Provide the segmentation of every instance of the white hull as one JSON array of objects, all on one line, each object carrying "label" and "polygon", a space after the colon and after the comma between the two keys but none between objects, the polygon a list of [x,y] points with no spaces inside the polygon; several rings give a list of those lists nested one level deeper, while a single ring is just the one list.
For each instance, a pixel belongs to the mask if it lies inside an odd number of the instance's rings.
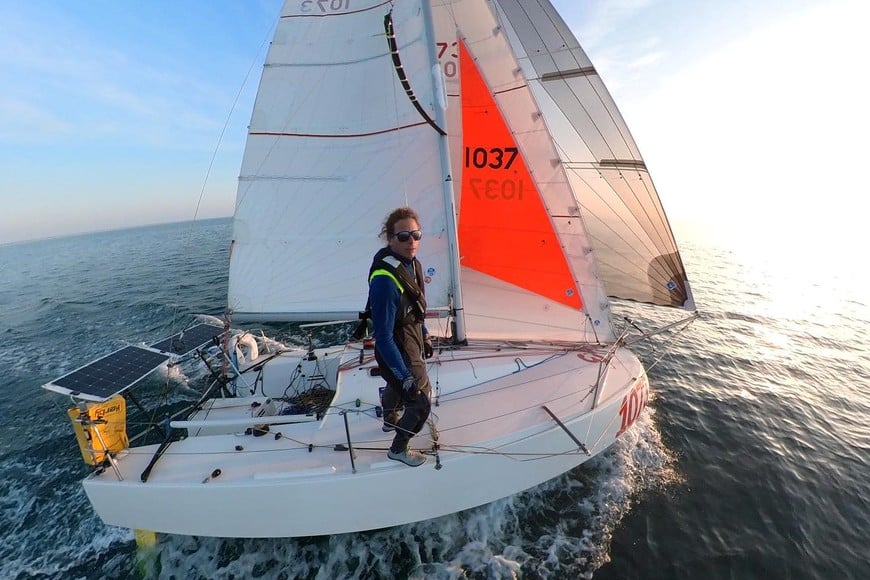
[{"label": "white hull", "polygon": [[[139,480],[157,446],[127,449],[116,457],[122,481],[111,468],[87,478],[83,484],[94,509],[107,524],[177,534],[226,537],[295,537],[354,532],[393,526],[442,516],[515,494],[562,474],[609,447],[624,428],[634,420],[647,400],[647,379],[639,361],[628,349],[618,349],[599,382],[600,363],[592,361],[605,353],[604,348],[576,350],[551,346],[503,347],[486,345],[442,352],[430,361],[429,374],[434,386],[432,416],[440,433],[438,460],[432,455],[423,467],[411,468],[385,457],[393,433],[383,433],[374,409],[383,380],[370,374],[375,365],[368,350],[361,365],[359,347],[351,346],[318,351],[318,361],[302,361],[303,352],[286,353],[266,363],[256,394],[280,397],[293,373],[311,386],[325,381],[336,390],[332,405],[322,421],[295,415],[282,418],[301,422],[272,425],[269,434],[259,437],[244,434],[246,421],[250,423],[250,398],[220,400],[212,411],[198,413],[186,439],[172,443],[155,465],[146,483]],[[415,449],[432,450],[434,444],[428,427],[410,442]],[[585,447],[584,451],[543,407],[546,406]],[[348,431],[354,450],[354,464],[347,449]],[[221,475],[206,479],[217,468]]]}]

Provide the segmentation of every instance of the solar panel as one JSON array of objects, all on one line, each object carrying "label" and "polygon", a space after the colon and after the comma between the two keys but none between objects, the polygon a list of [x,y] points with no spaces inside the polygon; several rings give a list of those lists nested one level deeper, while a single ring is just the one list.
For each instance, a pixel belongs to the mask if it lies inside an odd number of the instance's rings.
[{"label": "solar panel", "polygon": [[223,332],[223,328],[208,324],[199,324],[155,343],[149,347],[162,352],[183,356],[210,342],[216,336],[220,336]]},{"label": "solar panel", "polygon": [[170,358],[169,354],[158,353],[138,346],[127,346],[104,357],[92,362],[45,385],[47,389],[101,401],[130,387],[156,369]]}]

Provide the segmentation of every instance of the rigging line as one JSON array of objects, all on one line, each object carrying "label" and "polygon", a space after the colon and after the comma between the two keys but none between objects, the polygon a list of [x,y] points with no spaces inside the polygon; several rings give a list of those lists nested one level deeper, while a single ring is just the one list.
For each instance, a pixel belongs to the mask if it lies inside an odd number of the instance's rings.
[{"label": "rigging line", "polygon": [[[599,436],[593,444],[588,449],[592,450],[596,449],[602,440],[609,431],[614,422],[621,415],[618,413],[614,413],[608,422],[600,432]],[[592,455],[596,454],[593,450]]]},{"label": "rigging line", "polygon": [[408,80],[403,67],[399,53],[395,35],[392,17],[392,9],[384,16],[384,27],[395,71],[410,101],[415,108],[426,121],[430,125],[442,136],[446,136],[447,133],[431,118],[419,102]]},{"label": "rigging line", "polygon": [[[656,358],[655,358],[651,364],[647,366],[647,373],[651,370],[667,356],[673,354],[672,350],[665,348],[669,343],[674,341],[679,334],[687,330],[690,325],[700,316],[698,315],[693,315],[693,316],[675,323],[675,324],[686,323],[683,327],[677,329],[674,334],[669,337],[659,345],[653,345],[656,350],[660,347],[664,348],[662,353]],[[640,337],[635,342],[646,339],[651,341],[652,343],[651,336],[648,332],[644,337]],[[655,333],[662,332],[670,327],[666,327],[654,331]]]},{"label": "rigging line", "polygon": [[[557,452],[536,452],[532,451],[524,452],[514,452],[500,451],[490,448],[482,447],[441,445],[438,451],[445,452],[473,455],[496,455],[517,461],[526,461],[561,456],[580,455],[587,456],[580,449]],[[528,457],[531,459],[517,459],[523,457]]]},{"label": "rigging line", "polygon": [[[169,400],[169,396],[174,389],[170,386],[171,379],[170,375],[167,371],[166,379],[160,392],[158,395],[158,399],[149,416],[147,412],[145,414],[148,418],[148,427],[159,426],[157,419],[157,414],[166,407],[171,404]],[[183,410],[175,414],[178,415],[184,412],[190,412],[202,404],[218,382],[213,381],[200,395],[199,401],[189,403]],[[174,431],[166,425],[170,434]],[[167,414],[166,422],[172,418]]]},{"label": "rigging line", "polygon": [[[476,417],[474,422],[457,425],[443,429],[443,432],[480,425],[487,422],[501,419],[540,408],[541,405],[535,404],[511,410],[501,414],[481,419]],[[582,388],[576,391],[555,397],[544,401],[545,404],[551,404],[568,398],[577,396],[582,393]],[[590,395],[594,393],[597,385],[593,384],[587,388],[586,392],[573,405],[579,405],[586,401]],[[590,411],[584,411],[581,413],[586,413],[591,412],[591,408]]]},{"label": "rigging line", "polygon": [[689,316],[656,329],[645,333],[641,336],[625,342],[626,346],[630,346],[642,340],[648,340],[653,336],[667,331],[673,328],[685,325],[678,329],[680,333],[684,330],[698,318],[700,317],[700,312],[696,311]]},{"label": "rigging line", "polygon": [[[579,450],[571,450],[560,452],[506,452],[484,447],[441,445],[438,450],[442,452],[446,451],[451,453],[475,455],[498,455],[519,461],[528,461],[515,458],[520,457],[545,458],[570,455],[586,455]],[[318,444],[306,443],[286,436],[279,432],[280,437],[301,445],[297,448],[252,450],[247,448],[244,452],[249,454],[276,453],[286,453],[290,451],[309,451],[315,449],[319,449],[339,451],[346,451],[346,449],[336,449],[336,445],[344,445],[344,443]],[[189,451],[167,450],[161,455],[174,456],[199,456],[236,455],[238,451]],[[361,451],[386,451],[390,446],[377,447],[354,445],[354,450]],[[146,453],[139,448],[126,449],[127,455],[153,455],[150,451]]]},{"label": "rigging line", "polygon": [[[476,419],[472,422],[453,426],[440,430],[443,432],[447,432],[463,428],[480,425],[486,422],[501,419],[531,410],[538,409],[541,405],[535,404],[529,406],[517,409],[498,415],[482,419]],[[587,390],[585,394],[576,401],[575,405],[584,403],[595,391],[596,385],[592,385]],[[554,403],[564,399],[578,395],[580,391],[574,392],[550,399],[544,402],[548,404]],[[583,413],[588,413],[595,409],[592,409]]]},{"label": "rigging line", "polygon": [[[459,446],[448,446],[444,447],[439,445],[439,452],[446,451],[457,454],[480,455],[496,455],[517,461],[529,461],[561,456],[580,455],[587,455],[579,450],[570,450],[559,452],[513,452],[499,451],[491,448],[481,447]],[[354,445],[353,449],[356,451],[376,451],[381,452],[389,450],[389,446],[364,446]],[[420,448],[424,454],[431,455],[435,455],[432,451],[423,447],[413,446]],[[334,446],[320,446],[327,447],[336,451],[347,451],[346,447],[344,448],[337,448]],[[526,457],[529,459],[520,459]]]},{"label": "rigging line", "polygon": [[466,348],[454,348],[448,345],[443,350],[451,352],[465,350],[484,351],[488,354],[469,355],[464,357],[457,357],[453,360],[470,360],[482,358],[511,357],[516,355],[510,352],[502,353],[506,349],[524,350],[524,354],[534,356],[554,353],[563,355],[578,350],[583,350],[589,343],[580,343],[576,341],[540,340],[527,340],[529,341],[507,339],[499,340],[489,340],[485,339],[475,340],[471,339]]},{"label": "rigging line", "polygon": [[[189,229],[183,255],[191,255],[188,251],[192,243],[194,226],[198,218],[198,214],[202,204],[207,186],[220,148],[233,114],[255,66],[260,60],[259,56],[277,25],[277,19],[272,18],[272,22],[257,51],[256,58],[252,60],[243,80],[239,86],[220,132],[205,174],[195,208],[193,220]],[[178,312],[180,305],[180,300],[176,299],[170,328],[175,328]],[[176,289],[176,298],[180,297],[181,283],[180,281]]]},{"label": "rigging line", "polygon": [[[496,420],[527,411],[538,407],[540,405],[535,404],[508,412],[471,423],[467,423],[460,425],[455,425],[444,430],[444,432],[465,428],[488,421]],[[351,408],[342,410],[346,412],[353,412],[371,417],[370,411],[374,410],[374,405],[362,400],[362,404],[370,406],[365,409]],[[545,401],[545,403],[550,404],[560,400],[578,395],[578,392],[573,392]],[[589,387],[584,395],[577,402],[582,403],[594,393],[596,385],[594,384]],[[429,441],[432,443],[438,443],[433,439],[428,438],[418,433],[417,436]],[[438,417],[437,413],[432,412],[431,416],[437,422]],[[329,409],[341,409],[340,405],[336,407],[331,406]],[[467,398],[478,395],[469,395],[461,398]],[[371,418],[377,420],[377,416]],[[359,449],[355,445],[354,449]]]},{"label": "rigging line", "polygon": [[[532,456],[537,459],[565,455],[578,455],[580,450],[569,450],[562,452],[504,452],[498,451],[492,448],[481,446],[451,445],[443,446],[439,443],[440,439],[436,439],[430,436],[425,436],[422,431],[416,434],[409,432],[414,438],[421,439],[431,445],[437,445],[439,451],[446,449],[451,452],[457,453],[474,454],[483,454],[500,455],[512,459],[516,456]],[[354,445],[354,450],[382,451],[387,448]],[[530,434],[513,442],[515,444],[526,440],[541,434],[542,432]],[[430,417],[436,424],[438,420],[437,414],[433,412]],[[466,427],[473,424],[468,424],[463,426],[452,427],[447,430],[452,430],[459,427]],[[372,440],[368,440],[361,443],[368,443]],[[530,406],[528,409],[533,408],[537,406]],[[437,429],[439,435],[441,430]],[[330,447],[328,444],[323,447]],[[545,428],[544,431],[550,430]]]},{"label": "rigging line", "polygon": [[[529,382],[520,382],[515,384],[511,384],[501,387],[483,392],[470,393],[460,396],[453,396],[471,389],[476,389],[484,385],[493,381],[499,380],[505,377],[497,377],[462,388],[442,396],[442,400],[447,401],[455,401],[475,397],[510,389],[525,387]],[[565,355],[565,352],[560,354],[555,354],[532,365],[516,371],[510,374],[516,374],[535,367]],[[577,369],[569,369],[549,375],[543,378],[552,378],[556,376],[570,374]]]}]

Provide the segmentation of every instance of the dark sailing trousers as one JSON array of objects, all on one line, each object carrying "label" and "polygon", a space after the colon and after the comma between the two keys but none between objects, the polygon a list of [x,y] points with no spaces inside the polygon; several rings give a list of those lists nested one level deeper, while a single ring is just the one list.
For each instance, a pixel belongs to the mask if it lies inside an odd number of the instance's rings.
[{"label": "dark sailing trousers", "polygon": [[387,384],[383,392],[382,403],[384,411],[384,418],[389,422],[404,405],[404,412],[396,424],[395,436],[389,450],[395,453],[401,453],[406,449],[411,438],[418,433],[426,423],[430,413],[431,405],[429,397],[430,393],[430,387],[424,364],[421,377],[413,364],[411,369],[420,387],[419,391],[412,395],[405,392],[399,379],[394,376],[387,365],[383,363],[376,349],[375,354],[381,373]]}]

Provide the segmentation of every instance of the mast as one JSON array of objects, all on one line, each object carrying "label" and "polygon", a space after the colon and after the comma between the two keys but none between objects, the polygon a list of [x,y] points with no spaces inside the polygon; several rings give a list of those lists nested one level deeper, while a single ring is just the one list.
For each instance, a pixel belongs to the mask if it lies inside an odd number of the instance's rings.
[{"label": "mast", "polygon": [[[442,195],[444,206],[448,248],[448,259],[452,300],[452,312],[454,316],[453,333],[454,342],[460,343],[466,340],[464,313],[461,288],[460,260],[458,246],[458,231],[456,217],[457,216],[449,149],[449,135],[445,132],[439,138],[439,151],[443,177]],[[429,39],[429,59],[432,64],[432,79],[436,91],[435,116],[436,124],[440,127],[447,127],[445,111],[447,104],[444,81],[442,77],[435,46],[435,35],[430,0],[423,0],[422,4],[426,26],[426,33]]]}]

